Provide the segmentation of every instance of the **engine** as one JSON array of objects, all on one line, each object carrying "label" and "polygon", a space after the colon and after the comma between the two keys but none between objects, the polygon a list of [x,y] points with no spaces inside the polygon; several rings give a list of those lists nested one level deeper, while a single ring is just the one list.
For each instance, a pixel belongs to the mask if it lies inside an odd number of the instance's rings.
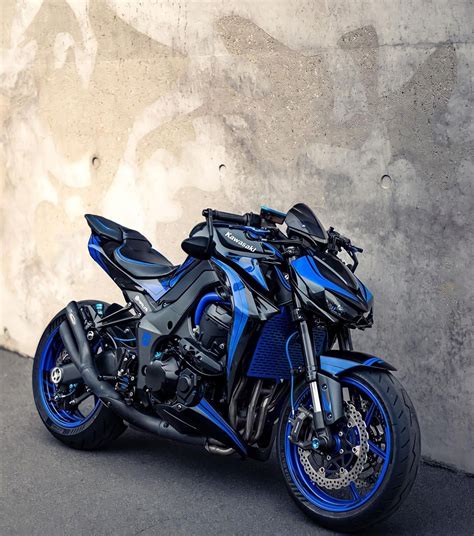
[{"label": "engine", "polygon": [[202,316],[199,325],[194,328],[193,333],[190,337],[167,341],[164,346],[156,351],[154,359],[147,367],[145,375],[147,388],[155,401],[164,401],[176,397],[179,402],[185,405],[193,405],[202,395],[203,380],[217,379],[225,372],[225,353],[231,321],[231,315],[228,309],[224,306],[216,304],[209,304]]},{"label": "engine", "polygon": [[217,304],[211,304],[206,309],[201,319],[199,326],[199,339],[202,346],[208,350],[219,356],[223,355],[226,347],[228,334],[232,318],[229,310],[224,306]]}]

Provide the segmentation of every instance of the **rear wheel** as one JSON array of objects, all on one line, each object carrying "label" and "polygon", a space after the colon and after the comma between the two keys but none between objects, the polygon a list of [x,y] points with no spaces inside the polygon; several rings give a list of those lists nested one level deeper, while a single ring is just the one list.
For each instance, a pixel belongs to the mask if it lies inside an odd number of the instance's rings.
[{"label": "rear wheel", "polygon": [[[82,381],[59,386],[51,381],[51,371],[57,366],[69,363],[70,359],[64,347],[59,332],[59,327],[66,317],[64,308],[54,318],[48,325],[42,336],[35,354],[32,379],[34,399],[39,414],[43,422],[52,435],[64,443],[73,448],[89,450],[100,448],[119,436],[127,428],[119,417],[106,407],[93,395]],[[90,305],[96,309],[100,315],[108,305],[103,302],[92,301],[80,301],[79,306]]]},{"label": "rear wheel", "polygon": [[[401,384],[388,372],[369,370],[353,371],[341,379],[343,389],[345,417],[332,428],[335,446],[330,452],[301,448],[289,441],[291,409],[289,402],[280,422],[277,444],[279,463],[290,494],[301,509],[322,525],[338,531],[355,531],[363,529],[392,514],[406,497],[412,486],[417,473],[420,456],[420,432],[414,408]],[[296,389],[294,409],[297,413],[299,407],[311,409],[311,397],[307,384],[302,384]],[[307,424],[308,439],[312,434],[311,425]]]}]

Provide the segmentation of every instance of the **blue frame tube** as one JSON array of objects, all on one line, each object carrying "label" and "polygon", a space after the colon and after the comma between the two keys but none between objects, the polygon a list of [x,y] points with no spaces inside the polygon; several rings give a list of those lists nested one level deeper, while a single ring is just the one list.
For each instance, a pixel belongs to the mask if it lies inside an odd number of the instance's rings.
[{"label": "blue frame tube", "polygon": [[196,308],[194,315],[194,326],[198,326],[200,322],[206,307],[211,303],[221,303],[225,301],[221,296],[214,292],[209,293],[204,295],[199,302]]}]

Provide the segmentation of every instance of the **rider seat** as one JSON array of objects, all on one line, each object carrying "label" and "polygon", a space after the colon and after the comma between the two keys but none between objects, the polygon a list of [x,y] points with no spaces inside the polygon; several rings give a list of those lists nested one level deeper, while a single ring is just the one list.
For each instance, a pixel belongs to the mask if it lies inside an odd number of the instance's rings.
[{"label": "rider seat", "polygon": [[94,233],[106,239],[119,243],[113,252],[113,260],[124,270],[133,276],[139,278],[160,278],[171,275],[177,267],[152,247],[151,244],[141,233],[123,226],[113,221],[97,215],[86,214],[85,217],[90,227]]}]

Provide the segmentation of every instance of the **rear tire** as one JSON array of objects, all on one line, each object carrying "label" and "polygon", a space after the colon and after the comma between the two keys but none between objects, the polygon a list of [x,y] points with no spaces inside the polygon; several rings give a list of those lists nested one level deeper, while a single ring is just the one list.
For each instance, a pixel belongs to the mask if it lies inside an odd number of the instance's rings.
[{"label": "rear tire", "polygon": [[[72,448],[83,450],[93,450],[102,448],[111,441],[117,438],[127,429],[122,419],[96,399],[89,414],[84,416],[79,411],[71,412],[58,408],[50,401],[53,388],[48,384],[49,372],[51,365],[64,348],[59,333],[59,327],[66,318],[65,309],[62,309],[49,323],[40,340],[35,355],[32,376],[32,382],[35,405],[43,423],[51,434],[57,439]],[[86,305],[95,306],[100,303],[104,310],[108,304],[98,301],[89,300],[78,302],[79,307]]]},{"label": "rear tire", "polygon": [[[373,494],[361,495],[357,503],[357,492],[353,497],[353,503],[347,500],[347,508],[344,503],[334,504],[329,501],[325,505],[324,498],[326,493],[332,494],[326,488],[320,487],[313,481],[308,484],[307,479],[300,468],[295,469],[295,456],[290,454],[292,448],[288,439],[288,421],[291,409],[289,400],[280,420],[277,441],[277,454],[281,470],[290,495],[301,509],[321,525],[336,531],[349,532],[360,531],[380,521],[394,513],[409,494],[417,474],[420,458],[420,431],[414,407],[406,392],[398,380],[387,372],[375,370],[350,371],[341,381],[343,383],[345,378],[353,385],[358,385],[370,391],[380,405],[380,415],[385,414],[390,435],[388,447],[385,443],[386,462],[380,472],[382,476],[377,482]],[[301,400],[308,387],[303,382],[295,390],[295,401]],[[350,485],[355,487],[355,482]]]}]

